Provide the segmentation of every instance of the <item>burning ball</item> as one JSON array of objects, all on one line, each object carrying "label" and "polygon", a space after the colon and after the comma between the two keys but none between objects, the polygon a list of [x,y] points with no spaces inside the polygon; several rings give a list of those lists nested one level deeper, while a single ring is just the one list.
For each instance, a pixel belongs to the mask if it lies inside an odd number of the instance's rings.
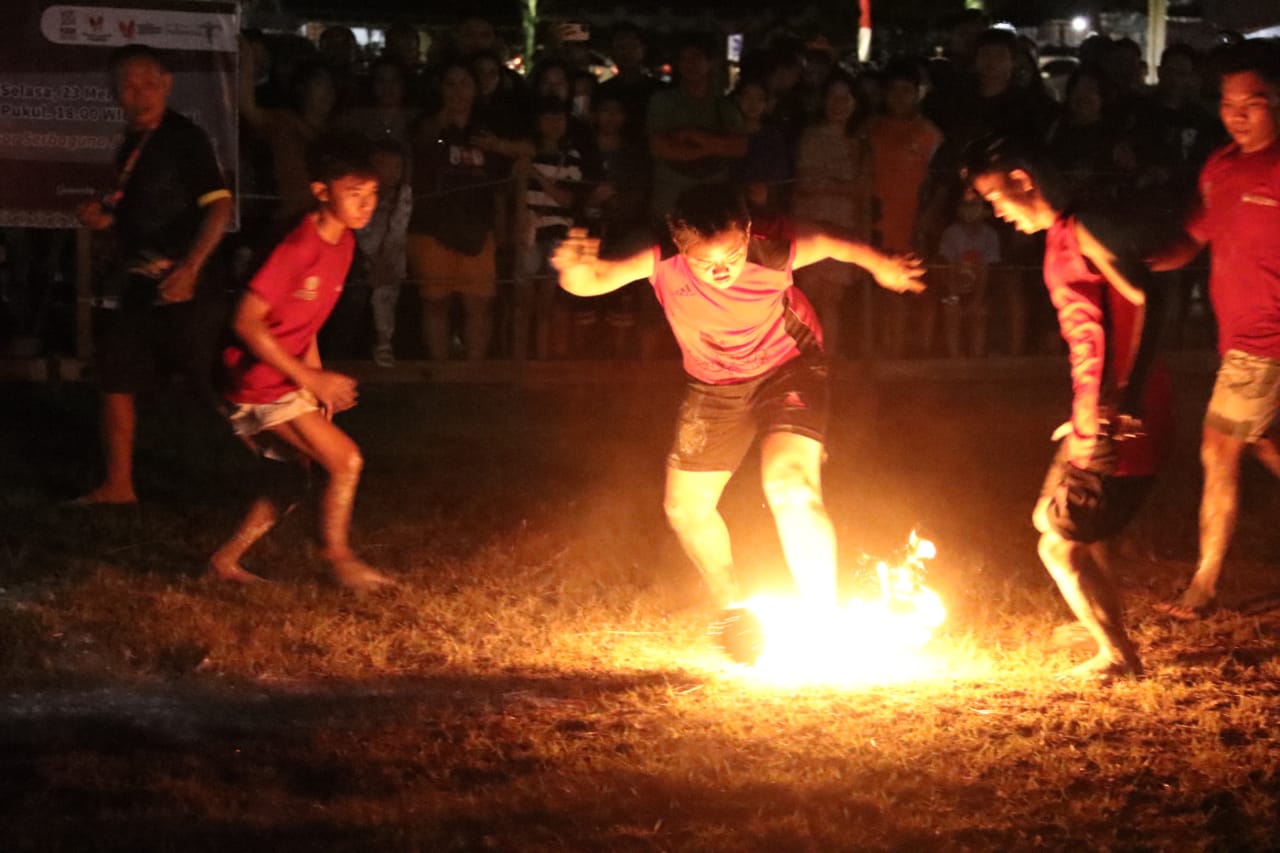
[{"label": "burning ball", "polygon": [[736,662],[750,665],[757,661],[765,647],[765,635],[763,623],[751,610],[741,606],[732,606],[722,610],[718,619],[711,627],[711,633],[731,659]]}]

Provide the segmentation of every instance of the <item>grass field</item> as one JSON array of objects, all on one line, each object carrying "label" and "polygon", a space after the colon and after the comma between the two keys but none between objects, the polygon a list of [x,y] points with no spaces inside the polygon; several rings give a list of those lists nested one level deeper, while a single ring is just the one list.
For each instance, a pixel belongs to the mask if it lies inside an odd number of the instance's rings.
[{"label": "grass field", "polygon": [[[4,386],[0,414],[0,850],[380,850],[619,851],[1280,850],[1280,614],[1267,606],[1280,590],[1280,487],[1252,467],[1245,474],[1243,516],[1223,590],[1226,607],[1201,624],[1169,624],[1151,610],[1188,578],[1196,550],[1198,417],[1208,390],[1203,370],[1178,373],[1180,427],[1175,457],[1115,559],[1150,675],[1102,688],[1053,679],[1088,651],[1050,648],[1050,634],[1069,615],[1037,559],[1028,516],[1051,450],[1047,436],[1066,413],[1066,366],[1049,381],[839,383],[825,487],[851,585],[860,553],[889,554],[919,525],[939,546],[929,580],[950,606],[949,621],[927,650],[929,671],[918,680],[853,686],[761,684],[730,664],[709,639],[697,581],[660,515],[661,464],[680,387],[661,382],[625,387],[370,386],[342,422],[361,443],[368,463],[356,510],[355,545],[402,582],[390,592],[356,596],[327,583],[313,555],[311,512],[297,511],[246,562],[276,583],[243,590],[201,581],[202,563],[242,510],[249,468],[237,445],[176,395],[143,409],[138,507],[87,509],[59,505],[95,479],[93,396],[86,387]],[[762,501],[756,464],[745,466],[723,501],[741,571],[757,587],[785,586],[778,543]],[[846,655],[875,657],[877,648],[849,648]]]}]

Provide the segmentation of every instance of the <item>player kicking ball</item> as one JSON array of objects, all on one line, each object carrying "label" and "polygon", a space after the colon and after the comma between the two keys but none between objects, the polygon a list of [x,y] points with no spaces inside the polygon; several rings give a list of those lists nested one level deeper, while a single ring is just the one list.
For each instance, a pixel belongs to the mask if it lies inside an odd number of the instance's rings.
[{"label": "player kicking ball", "polygon": [[680,347],[688,382],[667,464],[664,508],[668,521],[720,607],[740,600],[727,527],[717,507],[724,489],[758,434],[761,438],[761,463],[765,496],[776,524],[785,558],[801,597],[815,606],[829,608],[836,604],[836,544],[832,524],[824,506],[820,478],[828,410],[828,375],[820,325],[811,305],[793,284],[793,270],[829,258],[863,266],[886,288],[897,291],[921,291],[923,269],[917,258],[886,255],[865,244],[819,228],[801,227],[793,239],[779,241],[753,235],[745,203],[737,187],[720,184],[695,187],[681,194],[667,221],[677,252],[668,255],[657,245],[614,260],[599,258],[599,241],[577,228],[556,249],[551,259],[564,289],[577,296],[600,296],[641,278],[650,281]]},{"label": "player kicking ball", "polygon": [[291,466],[318,463],[328,475],[320,506],[321,554],[338,584],[358,590],[392,585],[391,579],[359,559],[349,545],[349,525],[363,461],[356,443],[332,422],[332,416],[357,404],[356,381],[350,377],[323,369],[316,335],[336,304],[352,261],[355,243],[352,231],[368,224],[376,206],[378,186],[369,143],[357,134],[336,134],[319,138],[309,153],[312,191],[319,205],[284,238],[249,284],[235,312],[232,326],[238,340],[223,352],[232,429],[258,451],[263,487],[234,534],[210,557],[210,577],[244,583],[263,580],[239,565],[245,552],[272,528],[290,502],[281,484],[298,473]]},{"label": "player kicking ball", "polygon": [[1149,489],[1167,438],[1171,416],[1169,381],[1162,369],[1153,371],[1155,324],[1148,321],[1147,272],[1136,251],[1119,250],[1120,241],[1103,242],[1099,235],[1110,233],[1099,217],[1074,210],[1051,189],[1050,177],[1029,154],[1005,139],[974,144],[966,153],[965,176],[999,216],[1026,234],[1046,232],[1043,275],[1069,354],[1073,390],[1072,417],[1054,436],[1062,440],[1032,518],[1041,534],[1038,553],[1074,614],[1098,645],[1097,656],[1063,675],[1101,680],[1142,674],[1139,652],[1125,630],[1119,592],[1095,545],[1115,535],[1132,519]]}]

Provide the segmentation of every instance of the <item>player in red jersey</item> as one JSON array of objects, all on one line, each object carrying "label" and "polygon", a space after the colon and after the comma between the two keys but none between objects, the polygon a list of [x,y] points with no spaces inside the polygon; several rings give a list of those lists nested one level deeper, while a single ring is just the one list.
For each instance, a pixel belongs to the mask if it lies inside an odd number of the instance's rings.
[{"label": "player in red jersey", "polygon": [[1043,275],[1069,354],[1073,391],[1072,418],[1054,434],[1062,440],[1032,517],[1040,533],[1039,554],[1076,617],[1097,643],[1097,655],[1064,675],[1104,679],[1142,673],[1140,658],[1125,629],[1119,593],[1095,545],[1117,534],[1132,518],[1149,488],[1168,439],[1171,415],[1169,380],[1163,369],[1153,370],[1155,323],[1148,322],[1147,273],[1136,250],[1113,238],[1104,243],[1099,234],[1113,234],[1102,218],[1071,210],[1052,190],[1046,172],[1012,142],[1001,140],[973,145],[966,156],[965,176],[999,216],[1024,233],[1047,232]]},{"label": "player in red jersey", "polygon": [[755,236],[740,191],[729,184],[702,185],[682,193],[667,221],[677,252],[668,257],[656,246],[613,260],[599,258],[599,241],[573,229],[551,256],[563,289],[580,297],[607,294],[635,280],[649,279],[681,348],[688,384],[667,466],[664,507],[668,520],[720,606],[739,599],[727,527],[717,507],[725,487],[758,433],[763,436],[761,451],[764,493],[776,523],[786,561],[801,595],[822,607],[834,605],[836,597],[836,550],[834,532],[823,503],[820,476],[828,406],[827,367],[822,348],[822,333],[814,310],[793,283],[792,270],[829,258],[863,266],[887,289],[920,292],[923,269],[917,258],[887,255],[863,243],[816,227],[799,227],[793,239],[778,241]]},{"label": "player in red jersey", "polygon": [[[356,244],[352,231],[365,226],[376,208],[377,184],[370,144],[357,134],[334,135],[318,139],[311,154],[312,192],[319,203],[276,248],[251,281],[235,312],[233,328],[239,340],[224,351],[223,362],[228,377],[226,396],[233,408],[230,418],[234,430],[265,456],[296,458],[321,465],[328,475],[320,512],[322,555],[339,583],[352,588],[374,588],[392,583],[389,578],[358,559],[348,543],[352,505],[363,463],[357,444],[331,421],[334,414],[356,405],[356,380],[323,368],[315,336],[339,299]],[[210,576],[243,583],[261,580],[239,565],[243,554],[277,522],[283,501],[268,488],[256,498],[236,532],[210,558]],[[262,459],[264,476],[274,482],[286,474],[280,463]]]},{"label": "player in red jersey", "polygon": [[1227,50],[1221,66],[1220,117],[1232,141],[1211,156],[1200,173],[1200,207],[1190,218],[1181,239],[1153,257],[1154,269],[1171,269],[1191,261],[1206,244],[1211,247],[1209,292],[1218,328],[1218,347],[1222,359],[1204,421],[1201,448],[1204,481],[1200,511],[1200,551],[1198,569],[1178,602],[1160,607],[1166,614],[1185,621],[1199,618],[1214,606],[1221,571],[1238,515],[1240,466],[1247,452],[1280,478],[1280,450],[1277,446],[1277,414],[1280,409],[1280,46],[1262,41],[1251,41]]}]

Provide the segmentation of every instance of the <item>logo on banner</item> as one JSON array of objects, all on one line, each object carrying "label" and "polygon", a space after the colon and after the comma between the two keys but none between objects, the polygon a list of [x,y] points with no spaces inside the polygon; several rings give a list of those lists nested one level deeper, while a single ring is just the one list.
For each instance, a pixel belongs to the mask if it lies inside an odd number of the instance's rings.
[{"label": "logo on banner", "polygon": [[90,44],[110,46],[131,44],[141,37],[158,49],[236,52],[236,15],[171,10],[97,6],[53,5],[45,9],[41,17],[41,32],[47,40],[56,44]]}]

